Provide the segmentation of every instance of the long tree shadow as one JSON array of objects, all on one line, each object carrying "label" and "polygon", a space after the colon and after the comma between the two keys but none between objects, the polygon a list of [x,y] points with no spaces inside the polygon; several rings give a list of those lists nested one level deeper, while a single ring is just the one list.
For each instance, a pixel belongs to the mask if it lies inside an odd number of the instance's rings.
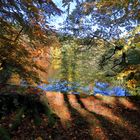
[{"label": "long tree shadow", "polygon": [[118,135],[120,134],[116,134],[113,130],[112,128],[114,127],[114,124],[107,119],[103,116],[96,113],[92,111],[88,110],[81,100],[80,98],[81,97],[76,95],[77,102],[80,104],[81,108],[82,108],[87,111],[87,112],[91,114],[99,121],[100,125],[101,128],[104,133],[107,137],[109,139],[117,140],[122,138]]},{"label": "long tree shadow", "polygon": [[[121,119],[120,120],[122,119],[122,122],[120,123],[116,121],[111,120],[107,117],[104,116],[100,114],[98,114],[93,111],[88,110],[81,100],[79,96],[76,96],[77,101],[83,109],[90,113],[98,120],[99,120],[101,129],[109,140],[128,139],[132,140],[136,139],[140,139],[139,135],[140,129],[140,121],[139,123],[140,112],[139,110],[135,110],[128,108],[127,108],[122,104],[121,103],[118,99],[118,97],[117,96],[115,100],[115,104],[116,104],[114,108],[109,108],[111,107],[107,104],[101,104],[107,108],[111,109],[111,110],[114,115],[114,117],[117,116]],[[139,105],[139,100],[137,103],[132,97],[131,102],[133,99],[134,106],[137,106],[137,108],[140,108]],[[131,125],[130,127],[128,123],[127,123],[128,121]],[[135,101],[136,103],[136,104],[134,103]],[[126,122],[126,124],[124,123]]]},{"label": "long tree shadow", "polygon": [[140,96],[130,96],[129,98],[128,96],[128,101],[132,102],[137,109],[140,110]]},{"label": "long tree shadow", "polygon": [[[106,107],[109,107],[114,115],[114,117],[117,116],[121,121],[121,123],[114,121],[112,121],[105,117],[101,115],[97,114],[93,112],[90,112],[100,121],[101,125],[101,126],[108,137],[110,139],[116,140],[121,139],[129,139],[131,140],[136,139],[140,139],[139,135],[140,129],[140,124],[139,120],[140,114],[138,111],[127,108],[122,104],[121,103],[118,98],[120,97],[116,97],[115,103],[115,107],[114,108],[110,108],[110,107],[106,105]],[[132,126],[129,126],[130,125]]]},{"label": "long tree shadow", "polygon": [[83,103],[80,98],[80,95],[76,94],[75,96],[78,103],[79,103],[80,107],[86,110],[87,110],[87,109]]},{"label": "long tree shadow", "polygon": [[[137,133],[140,132],[140,120],[139,122],[140,114],[140,103],[139,105],[140,101],[136,98],[138,97],[129,97],[127,100],[127,105],[128,103],[131,105],[127,106],[124,106],[126,105],[122,103],[121,100],[122,99],[116,99],[116,102],[115,103],[117,107],[114,107],[116,108],[112,110],[114,114],[118,116],[124,120],[124,122],[129,123],[132,127],[133,125],[134,129]],[[119,113],[119,114],[117,113],[118,111]]]},{"label": "long tree shadow", "polygon": [[[87,118],[82,117],[80,113],[73,107],[72,106],[70,102],[67,94],[64,94],[64,98],[65,102],[66,103],[70,113],[71,113],[72,120],[71,125],[73,125],[69,128],[67,130],[69,134],[67,135],[69,135],[69,139],[71,139],[75,137],[75,139],[88,140],[92,140],[94,139],[92,135],[91,137],[91,133],[89,129],[89,124],[87,120],[85,119]],[[76,133],[71,135],[70,134],[72,131]]]},{"label": "long tree shadow", "polygon": [[121,134],[119,133],[117,133],[117,129],[124,131],[123,129],[116,124],[115,124],[103,116],[95,113],[96,112],[92,112],[90,110],[90,114],[91,113],[99,120],[100,124],[100,126],[105,135],[107,136],[108,140],[116,140],[121,139],[119,140],[123,139],[123,137],[119,135]]}]

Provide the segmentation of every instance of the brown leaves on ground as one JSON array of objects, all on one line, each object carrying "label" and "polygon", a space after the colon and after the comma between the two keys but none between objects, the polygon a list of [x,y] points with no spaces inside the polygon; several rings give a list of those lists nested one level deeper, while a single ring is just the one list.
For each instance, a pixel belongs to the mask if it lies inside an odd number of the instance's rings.
[{"label": "brown leaves on ground", "polygon": [[11,113],[9,116],[3,116],[0,120],[0,127],[6,128],[8,131],[12,140],[28,140],[32,139],[39,140],[79,140],[77,139],[84,140],[119,140],[117,139],[124,140],[136,140],[140,139],[139,133],[140,131],[140,120],[139,122],[140,114],[140,101],[138,97],[113,97],[99,96],[95,97],[95,96],[80,97],[79,95],[65,94],[53,92],[46,92],[43,96],[46,100],[51,108],[60,119],[58,119],[54,126],[48,126],[48,117],[44,114],[40,113],[40,123],[36,123],[36,121],[33,116],[23,115],[21,123],[16,130],[9,129],[13,122],[13,118],[15,117],[16,111]]}]

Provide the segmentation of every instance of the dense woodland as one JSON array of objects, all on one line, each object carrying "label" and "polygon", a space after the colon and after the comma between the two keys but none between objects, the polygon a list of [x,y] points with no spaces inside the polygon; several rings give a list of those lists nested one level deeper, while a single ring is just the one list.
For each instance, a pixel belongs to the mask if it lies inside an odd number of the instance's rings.
[{"label": "dense woodland", "polygon": [[[79,139],[83,140],[106,139],[132,139],[140,139],[138,132],[140,131],[139,124],[140,109],[139,105],[140,85],[140,0],[134,0],[69,0],[0,0],[0,140],[27,140],[46,140],[50,139],[61,140],[66,139],[70,140]],[[100,95],[95,97],[93,89],[97,81],[109,84],[109,86],[116,86],[125,89],[132,97],[108,97]],[[47,92],[37,87],[40,85],[49,85],[51,80],[65,83],[62,93],[58,92]],[[52,21],[56,22],[59,17],[64,20],[57,27],[52,25]],[[70,82],[73,89],[69,92],[64,88],[69,88]],[[113,109],[119,113],[113,116]],[[83,87],[88,87],[87,92],[83,91]],[[127,136],[129,130],[133,133]],[[95,100],[95,107],[91,108],[94,102]],[[80,94],[73,95],[74,91]],[[75,105],[77,101],[79,107]],[[124,112],[124,116],[121,116],[122,112]],[[79,125],[84,126],[79,129]],[[120,131],[124,129],[124,134]],[[64,112],[61,112],[60,106]],[[58,5],[59,1],[62,5]],[[27,128],[24,124],[28,124]],[[130,118],[125,117],[130,115]],[[118,125],[116,122],[119,120]],[[98,110],[96,106],[99,106]]]}]

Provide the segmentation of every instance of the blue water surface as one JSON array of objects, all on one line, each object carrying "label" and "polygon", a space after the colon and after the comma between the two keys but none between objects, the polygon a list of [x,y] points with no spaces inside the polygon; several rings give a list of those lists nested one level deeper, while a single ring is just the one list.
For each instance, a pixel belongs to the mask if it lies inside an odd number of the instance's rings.
[{"label": "blue water surface", "polygon": [[51,84],[45,84],[38,86],[40,88],[46,91],[52,91],[66,93],[66,92],[70,92],[74,94],[80,94],[80,92],[83,92],[89,94],[89,93],[91,94],[95,94],[93,95],[99,94],[109,96],[129,96],[128,92],[127,90],[123,88],[118,86],[112,87],[107,83],[101,82],[95,82],[95,87],[94,85],[93,90],[88,87],[90,86],[81,86],[80,84],[73,82],[69,82],[65,81],[55,80],[56,81],[52,81],[48,82]]}]

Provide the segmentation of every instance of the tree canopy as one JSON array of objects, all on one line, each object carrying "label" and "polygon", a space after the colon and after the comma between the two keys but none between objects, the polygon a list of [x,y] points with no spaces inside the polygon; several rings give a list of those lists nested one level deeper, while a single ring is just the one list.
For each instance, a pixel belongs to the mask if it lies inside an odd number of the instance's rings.
[{"label": "tree canopy", "polygon": [[57,14],[59,15],[63,12],[50,0],[46,1],[42,0],[18,0],[20,1],[12,0],[1,0],[0,3],[0,31],[1,29],[0,36],[0,51],[1,57],[0,55],[1,72],[0,70],[1,75],[1,79],[4,79],[0,82],[6,82],[6,80],[10,77],[13,72],[18,73],[21,77],[26,79],[27,80],[30,76],[31,80],[32,78],[36,81],[38,78],[37,74],[34,70],[33,72],[33,67],[40,69],[44,71],[41,67],[36,65],[36,64],[33,60],[33,52],[30,50],[33,50],[39,47],[43,48],[45,46],[49,46],[52,42],[52,40],[58,40],[54,37],[54,33],[48,24],[49,22],[49,18]]},{"label": "tree canopy", "polygon": [[[44,61],[48,62],[52,59],[52,64],[58,62],[53,59],[53,54],[56,52],[59,58],[59,65],[61,60],[62,67],[69,63],[70,68],[71,78],[79,72],[74,73],[79,63],[81,68],[92,67],[95,62],[98,64],[96,71],[102,72],[100,70],[107,75],[109,69],[112,71],[114,76],[134,65],[139,65],[139,48],[140,28],[139,24],[140,20],[140,0],[122,0],[121,2],[116,0],[112,1],[100,0],[62,0],[63,10],[59,9],[55,3],[57,1],[49,0],[1,0],[0,3],[0,42],[1,40],[0,47],[1,57],[0,64],[1,68],[0,72],[4,83],[10,77],[12,73],[18,74],[21,77],[26,80],[30,77],[30,79],[39,81],[39,75],[37,71],[39,69],[43,72],[47,72],[47,67],[42,67]],[[61,16],[63,19],[64,13],[67,19],[63,21],[63,27],[55,31],[51,25],[51,20],[56,16]],[[52,55],[48,53],[52,52],[45,48],[50,47],[54,47]],[[44,60],[40,56],[43,52]],[[55,47],[61,47],[59,51]],[[87,54],[90,58],[90,63],[87,57]],[[91,73],[90,81],[92,76],[95,77]],[[78,73],[82,73],[83,69]],[[67,72],[67,67],[66,70],[61,70]],[[37,65],[41,62],[41,65]],[[23,71],[27,71],[24,74]],[[90,74],[90,71],[86,72]],[[44,57],[45,54],[47,58]],[[45,63],[46,66],[49,65]]]},{"label": "tree canopy", "polygon": [[[103,37],[107,39],[114,38],[119,38],[121,34],[125,31],[127,31],[127,32],[131,30],[139,24],[140,17],[139,19],[140,6],[139,8],[140,2],[137,0],[136,1],[130,0],[124,0],[121,2],[116,0],[114,1],[109,0],[107,1],[88,1],[78,0],[80,1],[76,1],[76,5],[74,9],[69,15],[66,22],[68,26],[67,29],[72,31],[75,36],[78,31],[80,36],[96,36]],[[66,6],[70,6],[71,1],[67,1],[68,5]]]},{"label": "tree canopy", "polygon": [[[112,78],[109,76],[116,76],[116,78],[123,81],[125,85],[131,87],[130,85],[132,84],[132,88],[139,86],[139,82],[138,78],[140,58],[139,57],[140,52],[139,47],[139,42],[140,30],[139,26],[140,22],[140,1],[136,0],[137,1],[129,0],[122,0],[121,2],[117,0],[112,1],[110,0],[106,1],[106,0],[93,1],[87,0],[71,0],[67,1],[63,1],[65,6],[67,10],[67,17],[63,24],[62,31],[63,35],[69,37],[71,41],[73,36],[75,41],[77,45],[76,50],[77,48],[77,54],[84,56],[82,63],[80,66],[82,72],[83,71],[82,67],[86,68],[84,75],[79,76],[87,78],[87,74],[92,75],[88,78],[94,77],[95,78],[90,70],[91,69],[95,69],[96,65],[94,62],[94,56],[93,58],[94,53],[96,54],[95,58],[101,67],[101,72],[98,68],[98,72],[104,73],[103,75]],[[98,59],[97,52],[92,48],[96,48],[96,47],[100,48],[99,52],[100,56]],[[70,8],[73,1],[75,3],[75,7]],[[91,60],[86,57],[87,54],[88,57],[92,56]],[[130,73],[135,73],[132,77]],[[90,67],[89,71],[87,72],[88,67]],[[99,42],[101,43],[97,43],[97,39]],[[99,75],[97,76],[100,80]],[[94,63],[94,68],[92,66]],[[65,41],[65,36],[64,39]]]}]

